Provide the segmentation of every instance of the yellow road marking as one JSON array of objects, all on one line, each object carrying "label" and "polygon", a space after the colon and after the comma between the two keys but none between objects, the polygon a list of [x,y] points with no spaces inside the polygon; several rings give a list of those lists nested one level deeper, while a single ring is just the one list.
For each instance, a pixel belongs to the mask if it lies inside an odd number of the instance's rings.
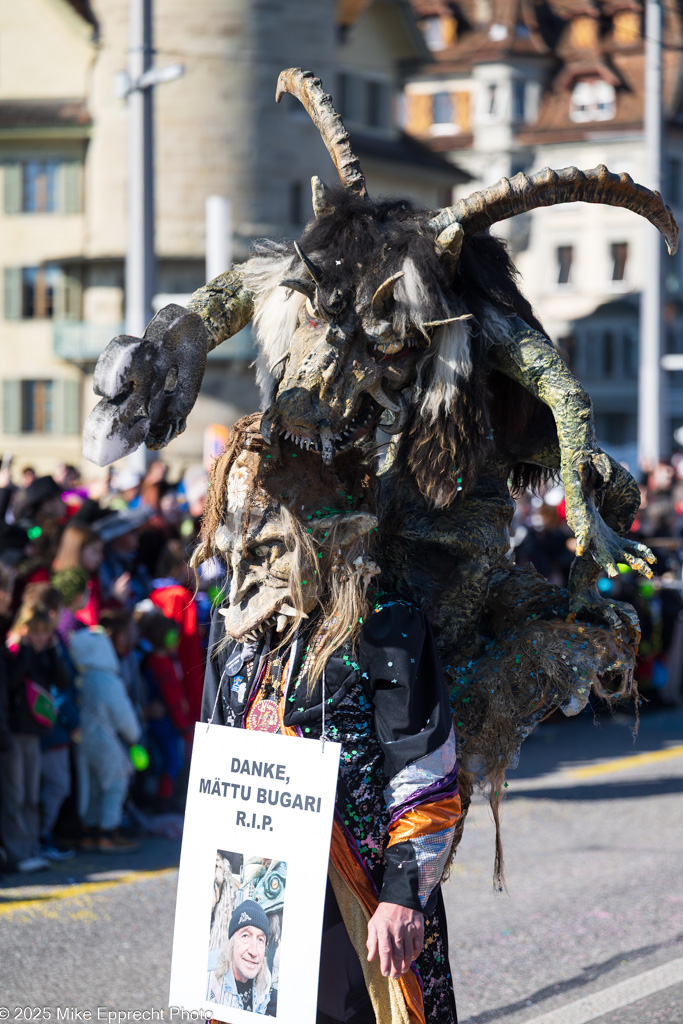
[{"label": "yellow road marking", "polygon": [[626,770],[630,768],[656,763],[676,758],[683,757],[683,744],[665,749],[612,760],[598,764],[572,770],[568,774],[571,779],[583,779]]},{"label": "yellow road marking", "polygon": [[129,872],[117,878],[101,881],[85,882],[67,886],[56,886],[48,888],[45,892],[28,899],[9,900],[4,902],[2,889],[0,891],[0,917],[5,917],[17,912],[41,912],[46,911],[57,901],[78,899],[82,897],[107,891],[125,884],[137,883],[155,878],[167,876],[177,873],[177,868],[168,868],[151,871],[141,872]]}]

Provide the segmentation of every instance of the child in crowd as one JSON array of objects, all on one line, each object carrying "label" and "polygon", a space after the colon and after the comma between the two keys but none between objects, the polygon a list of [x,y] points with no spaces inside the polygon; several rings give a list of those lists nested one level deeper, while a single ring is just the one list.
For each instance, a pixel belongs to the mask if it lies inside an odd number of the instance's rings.
[{"label": "child in crowd", "polygon": [[69,650],[80,676],[81,702],[81,740],[79,752],[79,811],[85,832],[82,848],[106,853],[128,853],[139,849],[137,844],[125,838],[119,831],[132,768],[127,747],[137,742],[141,734],[140,725],[120,674],[119,662],[111,640],[104,629],[99,626],[77,632],[72,637]]},{"label": "child in crowd", "polygon": [[138,636],[136,623],[132,612],[125,608],[103,609],[100,615],[100,626],[105,630],[111,641],[119,662],[119,672],[139,721],[143,721],[143,710],[146,698],[146,693],[140,669],[140,663],[136,648]]},{"label": "child in crowd", "polygon": [[176,624],[178,631],[178,656],[182,669],[185,692],[193,722],[199,721],[201,714],[201,704],[203,688],[205,662],[202,642],[197,621],[197,611],[191,590],[194,585],[194,574],[187,564],[185,548],[179,540],[169,540],[162,552],[157,567],[158,577],[152,581],[151,600],[165,616]]},{"label": "child in crowd", "polygon": [[62,534],[57,552],[52,567],[53,573],[58,573],[79,568],[87,574],[87,598],[74,614],[81,623],[87,626],[92,626],[97,624],[103,601],[98,572],[104,557],[104,545],[100,537],[91,526],[83,522],[72,521],[67,524]]},{"label": "child in crowd", "polygon": [[58,849],[51,836],[63,805],[72,790],[71,744],[78,736],[80,714],[76,684],[76,671],[68,651],[68,632],[63,634],[62,625],[68,612],[64,602],[68,601],[71,607],[82,607],[86,598],[87,577],[83,569],[67,570],[53,577],[51,584],[35,583],[26,588],[24,600],[27,604],[46,608],[55,631],[55,644],[59,658],[68,679],[66,687],[58,689],[53,682],[49,688],[55,704],[56,721],[49,733],[41,737],[41,855],[49,860],[62,861],[75,856],[75,849]]},{"label": "child in crowd", "polygon": [[168,803],[176,795],[176,783],[183,766],[189,759],[194,724],[184,690],[181,667],[177,656],[178,632],[175,623],[155,609],[141,614],[138,620],[141,648],[145,653],[141,665],[147,685],[148,701],[146,708],[147,731],[159,754],[160,766],[157,794],[160,801]]},{"label": "child in crowd", "polygon": [[40,819],[39,814],[41,755],[40,739],[53,729],[57,716],[55,702],[51,692],[52,686],[63,693],[68,687],[68,676],[55,646],[54,629],[48,609],[28,601],[20,607],[8,639],[10,654],[8,686],[10,741],[9,750],[0,755],[0,777],[2,836],[11,866],[22,872],[31,872],[48,867],[48,861],[40,855]]},{"label": "child in crowd", "polygon": [[63,606],[56,630],[57,634],[63,645],[67,648],[73,634],[86,627],[76,614],[83,609],[88,600],[90,580],[87,571],[78,565],[55,573],[51,580],[52,587],[61,594]]}]

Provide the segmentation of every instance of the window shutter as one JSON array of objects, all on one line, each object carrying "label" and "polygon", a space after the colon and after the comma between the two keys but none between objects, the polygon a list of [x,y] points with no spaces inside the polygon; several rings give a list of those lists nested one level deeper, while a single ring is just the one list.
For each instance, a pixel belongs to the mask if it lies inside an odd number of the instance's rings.
[{"label": "window shutter", "polygon": [[4,212],[8,214],[22,213],[22,164],[19,162],[9,162],[4,164],[3,170],[4,184]]},{"label": "window shutter", "polygon": [[60,166],[61,176],[60,211],[66,214],[81,213],[83,208],[82,183],[82,163],[78,161],[65,161]]},{"label": "window shutter", "polygon": [[52,381],[53,405],[51,427],[51,433],[62,435],[77,435],[81,432],[80,411],[81,388],[80,382],[66,379]]},{"label": "window shutter", "polygon": [[406,131],[411,134],[422,134],[428,131],[432,123],[432,94],[423,94],[409,93],[407,96],[407,116]]},{"label": "window shutter", "polygon": [[60,320],[80,320],[81,314],[81,282],[79,277],[74,273],[62,269],[55,284],[54,297],[54,318]]},{"label": "window shutter", "polygon": [[21,432],[21,382],[18,380],[2,380],[2,423],[3,433],[7,435],[12,434],[17,434]]},{"label": "window shutter", "polygon": [[22,287],[21,268],[15,267],[4,267],[4,305],[3,303],[4,316],[6,320],[12,320],[21,319],[22,311]]}]

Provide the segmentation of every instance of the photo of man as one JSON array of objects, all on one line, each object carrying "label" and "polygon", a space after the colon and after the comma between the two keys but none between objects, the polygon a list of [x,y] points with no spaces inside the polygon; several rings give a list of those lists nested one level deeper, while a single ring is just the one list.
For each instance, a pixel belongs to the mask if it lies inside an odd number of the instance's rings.
[{"label": "photo of man", "polygon": [[275,1017],[277,1010],[277,988],[286,868],[286,862],[217,851],[209,944],[207,1000],[223,1006]]}]

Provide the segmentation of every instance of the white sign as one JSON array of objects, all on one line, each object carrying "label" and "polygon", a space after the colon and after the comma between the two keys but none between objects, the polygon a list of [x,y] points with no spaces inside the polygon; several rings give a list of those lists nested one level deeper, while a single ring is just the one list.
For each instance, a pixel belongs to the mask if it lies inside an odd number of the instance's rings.
[{"label": "white sign", "polygon": [[316,741],[214,725],[196,724],[179,872],[169,1005],[232,1024],[255,1024],[256,1015],[275,1016],[279,1024],[315,1024],[321,933],[334,804],[341,745]]}]

